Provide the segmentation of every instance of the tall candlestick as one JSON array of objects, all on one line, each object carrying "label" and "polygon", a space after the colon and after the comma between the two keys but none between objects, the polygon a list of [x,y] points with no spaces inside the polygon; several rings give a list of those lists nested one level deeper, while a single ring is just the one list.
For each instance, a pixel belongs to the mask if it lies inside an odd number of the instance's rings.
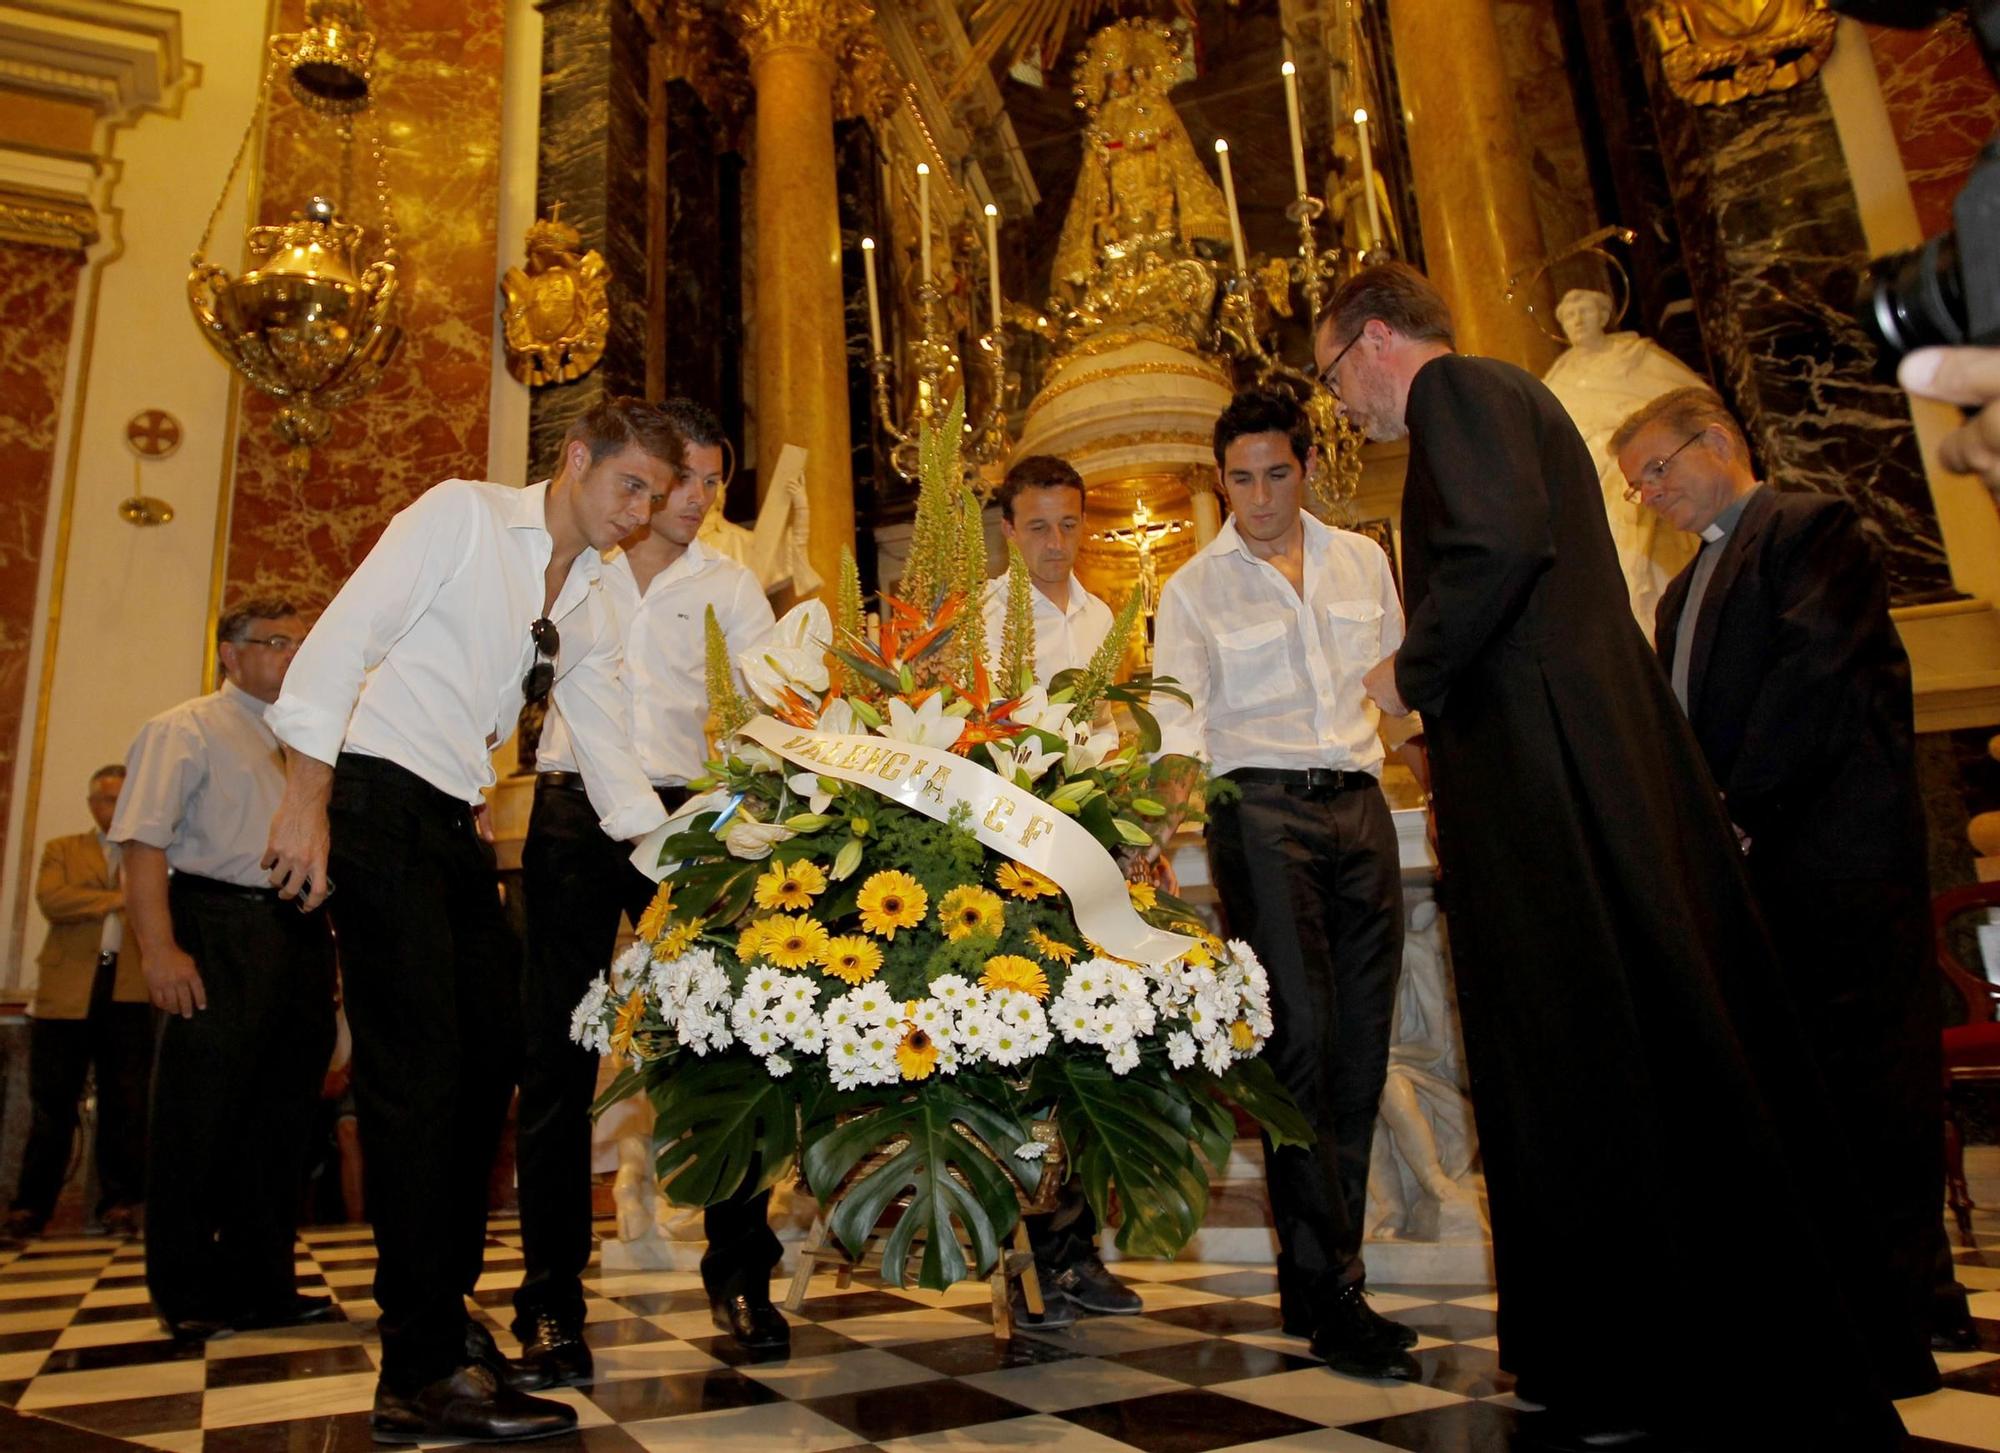
[{"label": "tall candlestick", "polygon": [[1366,110],[1359,108],[1353,113],[1359,139],[1359,148],[1362,171],[1362,183],[1368,218],[1368,246],[1371,251],[1378,247],[1381,235],[1379,215],[1372,164],[1372,151]]},{"label": "tall candlestick", "polygon": [[921,284],[928,284],[932,277],[932,247],[930,225],[930,169],[926,163],[919,163],[916,169],[918,178],[919,199]]},{"label": "tall candlestick", "polygon": [[1281,67],[1286,97],[1292,163],[1294,170],[1297,195],[1303,197],[1309,194],[1304,156],[1295,64],[1287,59]]},{"label": "tall candlestick", "polygon": [[1214,143],[1220,166],[1223,189],[1227,208],[1235,266],[1238,275],[1247,273],[1245,246],[1239,217],[1227,142],[1220,138]]},{"label": "tall candlestick", "polygon": [[871,237],[864,237],[861,242],[868,303],[871,350],[871,357],[880,357],[883,353],[882,334],[875,257],[875,240]]},{"label": "tall candlestick", "polygon": [[989,287],[991,312],[994,336],[998,336],[1002,326],[1002,302],[999,255],[997,245],[997,224],[998,210],[996,204],[988,203],[984,208],[989,259]]}]

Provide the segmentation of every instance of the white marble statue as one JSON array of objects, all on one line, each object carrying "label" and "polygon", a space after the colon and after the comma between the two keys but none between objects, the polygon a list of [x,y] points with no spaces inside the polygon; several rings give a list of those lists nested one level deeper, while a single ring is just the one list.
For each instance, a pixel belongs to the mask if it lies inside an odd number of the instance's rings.
[{"label": "white marble statue", "polygon": [[823,581],[808,562],[810,519],[805,482],[806,450],[791,444],[783,449],[761,505],[754,531],[725,519],[722,508],[724,491],[719,490],[697,536],[704,546],[751,569],[769,595],[789,586],[800,599],[817,590]]},{"label": "white marble statue", "polygon": [[1649,642],[1653,637],[1656,606],[1667,583],[1685,566],[1698,546],[1698,540],[1661,522],[1652,510],[1623,496],[1627,484],[1608,445],[1616,428],[1639,407],[1674,389],[1707,384],[1665,349],[1634,332],[1606,333],[1612,314],[1612,298],[1600,291],[1577,289],[1565,293],[1557,308],[1557,320],[1571,345],[1551,366],[1543,380],[1568,411],[1598,463],[1603,498],[1633,612]]},{"label": "white marble statue", "polygon": [[1393,1027],[1389,1066],[1372,1148],[1366,1222],[1370,1240],[1449,1241],[1484,1237],[1488,1232],[1473,1167],[1477,1145],[1452,982],[1435,902],[1423,898],[1410,907]]}]

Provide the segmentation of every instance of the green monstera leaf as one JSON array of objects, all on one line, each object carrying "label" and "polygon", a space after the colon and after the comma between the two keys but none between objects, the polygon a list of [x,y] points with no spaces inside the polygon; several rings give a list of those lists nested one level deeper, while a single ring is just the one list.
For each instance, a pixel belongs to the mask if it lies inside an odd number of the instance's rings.
[{"label": "green monstera leaf", "polygon": [[745,1053],[728,1053],[708,1058],[682,1057],[671,1073],[654,1080],[648,1091],[655,1110],[656,1171],[662,1189],[672,1204],[702,1208],[726,1200],[754,1176],[757,1189],[773,1186],[797,1156],[799,1135],[794,1086],[769,1076],[757,1061]]},{"label": "green monstera leaf", "polygon": [[1278,1079],[1270,1063],[1261,1057],[1238,1061],[1219,1077],[1198,1069],[1183,1072],[1183,1076],[1198,1085],[1205,1085],[1238,1106],[1257,1122],[1275,1146],[1310,1147],[1317,1138],[1310,1123]]},{"label": "green monstera leaf", "polygon": [[1196,1151],[1197,1142],[1213,1138],[1208,1122],[1197,1124],[1190,1093],[1163,1068],[1145,1063],[1124,1076],[1114,1075],[1101,1059],[1050,1057],[1040,1063],[1034,1087],[1055,1098],[1073,1162],[1101,1224],[1108,1224],[1114,1187],[1123,1216],[1115,1243],[1126,1254],[1172,1259],[1196,1233],[1207,1210],[1208,1183]]},{"label": "green monstera leaf", "polygon": [[[967,1245],[979,1276],[990,1272],[1019,1213],[1016,1180],[1030,1189],[1039,1181],[1040,1164],[1013,1159],[1011,1152],[1030,1138],[1029,1130],[1000,1081],[963,1074],[924,1081],[911,1093],[871,1104],[861,1096],[809,1133],[803,1160],[807,1179],[823,1206],[831,1206],[828,1226],[843,1245],[857,1257],[891,1204],[907,1196],[909,1202],[881,1243],[881,1274],[888,1285],[907,1286],[908,1264],[918,1234],[924,1238],[917,1284],[938,1291],[968,1277]],[[870,1155],[895,1146],[885,1161],[848,1180]]]}]

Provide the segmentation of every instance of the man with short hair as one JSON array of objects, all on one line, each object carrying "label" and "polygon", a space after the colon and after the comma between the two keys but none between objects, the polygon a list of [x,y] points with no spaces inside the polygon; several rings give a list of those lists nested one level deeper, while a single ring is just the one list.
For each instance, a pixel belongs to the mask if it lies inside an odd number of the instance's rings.
[{"label": "man with short hair", "polygon": [[125,891],[118,845],[106,836],[127,774],[123,764],[109,764],[91,775],[87,802],[95,830],[49,840],[37,875],[36,902],[51,927],[37,960],[39,972],[31,1010],[29,1073],[30,1125],[14,1199],[4,1227],[4,1237],[16,1240],[41,1233],[55,1207],[71,1160],[86,1074],[95,1069],[98,1118],[95,1140],[98,1198],[95,1212],[110,1235],[135,1233],[143,1190],[144,1139],[151,1022],[139,949],[124,933]]},{"label": "man with short hair", "polygon": [[600,553],[647,523],[654,498],[669,493],[684,453],[677,430],[654,404],[611,396],[589,407],[564,437],[555,478],[525,488],[447,480],[401,511],[313,628],[267,720],[286,749],[286,786],[264,859],[283,896],[315,909],[332,895],[378,1266],[382,1360],[372,1421],[377,1440],[517,1439],[573,1428],[573,1408],[523,1393],[549,1382],[539,1365],[508,1365],[463,1302],[482,1266],[489,1173],[507,1108],[519,1030],[506,1013],[506,987],[518,978],[519,948],[500,911],[482,791],[494,781],[491,750],[513,730],[525,702],[555,696],[600,827],[614,839],[639,839],[667,817],[630,748],[630,704],[618,675],[622,646],[601,580]]},{"label": "man with short hair", "polygon": [[1155,665],[1193,698],[1191,707],[1169,698],[1158,702],[1163,757],[1199,758],[1236,791],[1211,802],[1206,837],[1212,875],[1230,930],[1250,942],[1270,976],[1274,1031],[1263,1054],[1314,1128],[1313,1147],[1265,1147],[1284,1330],[1305,1338],[1335,1370],[1361,1377],[1415,1379],[1414,1330],[1380,1317],[1365,1301],[1361,1250],[1367,1174],[1377,1105],[1385,1082],[1403,926],[1398,837],[1379,783],[1384,756],[1377,709],[1362,694],[1362,675],[1403,640],[1403,615],[1385,552],[1370,539],[1323,525],[1302,508],[1306,480],[1319,460],[1310,421],[1291,392],[1259,389],[1238,393],[1216,423],[1213,447],[1231,517],[1161,591]]},{"label": "man with short hair", "polygon": [[[1865,1355],[1852,1308],[1824,1253],[1839,1242],[1841,1151],[1804,1041],[1698,748],[1628,607],[1589,450],[1547,386],[1512,364],[1456,354],[1450,310],[1422,273],[1394,262],[1365,268],[1339,287],[1314,326],[1321,380],[1370,438],[1411,441],[1403,507],[1408,635],[1366,675],[1365,687],[1387,713],[1423,711],[1455,971],[1494,1231],[1501,1361],[1525,1398],[1549,1407],[1522,1424],[1534,1446],[1569,1449],[1640,1446],[1661,1428],[1698,1446],[1900,1448],[1901,1426]],[[1636,1244],[1649,1248],[1645,1316],[1622,1322],[1607,1272]],[[1744,1227],[1782,1227],[1804,1258],[1780,1290],[1772,1286],[1767,1247]],[[1776,1404],[1759,1393],[1771,1378],[1811,1380],[1815,1397]],[[1716,1287],[1752,1288],[1752,1303],[1717,1307]],[[1764,1336],[1772,1322],[1813,1329],[1808,1339]]]},{"label": "man with short hair", "polygon": [[[1105,602],[1084,588],[1073,572],[1083,535],[1085,488],[1082,478],[1069,463],[1051,455],[1030,455],[1013,462],[994,498],[1000,511],[1002,537],[1021,551],[1032,585],[1035,679],[1044,685],[1061,670],[1085,667],[1113,624],[1114,612]],[[1007,609],[1008,577],[1005,571],[988,585],[984,601],[984,622],[990,665],[999,661]],[[1018,683],[995,683],[1000,696],[1013,695]]]},{"label": "man with short hair", "polygon": [[[637,925],[658,886],[629,861],[629,849],[602,829],[561,703],[547,717],[539,745],[534,800],[522,859],[527,936],[524,981],[526,1041],[517,1142],[525,1276],[513,1299],[523,1358],[544,1366],[554,1384],[582,1383],[592,1377],[581,1276],[591,1254],[591,1117],[598,1057],[572,1043],[568,1032],[574,1007],[612,956],[621,912]],[[775,622],[762,585],[746,567],[712,551],[696,537],[723,478],[725,433],[712,411],[683,397],[660,407],[683,441],[685,456],[646,530],[604,557],[601,576],[612,629],[623,643],[624,675],[633,699],[634,744],[640,764],[665,810],[678,809],[708,758],[705,619],[712,607],[733,656],[759,646]],[[789,1348],[789,1326],[771,1302],[768,1283],[783,1250],[767,1223],[770,1194],[764,1190],[707,1209],[702,1273],[716,1324],[755,1356],[780,1355]]]},{"label": "man with short hair", "polygon": [[1741,430],[1712,389],[1691,386],[1647,403],[1619,425],[1610,442],[1633,497],[1700,542],[1697,558],[1669,584],[1659,606],[1657,647],[1744,847],[1746,865],[1856,1166],[1868,1239],[1841,1260],[1867,1309],[1862,1324],[1892,1397],[1916,1396],[1940,1385],[1929,1341],[1934,1313],[1943,1328],[1965,1325],[1964,1294],[1946,1279],[1934,1310],[1935,1267],[1944,1260],[1941,1027],[1930,914],[1926,829],[1916,770],[1910,665],[1892,619],[1883,564],[1853,505],[1835,495],[1763,487]]},{"label": "man with short hair", "polygon": [[311,1115],[333,1042],[333,947],[324,912],[304,914],[279,900],[261,864],[270,822],[284,789],[283,753],[265,720],[307,627],[287,598],[247,599],[219,619],[216,634],[222,686],[156,716],[141,729],[128,755],[128,784],[109,834],[123,852],[131,929],[142,948],[153,1005],[163,1011],[154,1076],[146,1221],[146,1281],[157,1317],[176,1340],[197,1343],[225,1330],[284,1326],[333,1317],[331,1298],[297,1292],[294,1273],[295,1224]]}]

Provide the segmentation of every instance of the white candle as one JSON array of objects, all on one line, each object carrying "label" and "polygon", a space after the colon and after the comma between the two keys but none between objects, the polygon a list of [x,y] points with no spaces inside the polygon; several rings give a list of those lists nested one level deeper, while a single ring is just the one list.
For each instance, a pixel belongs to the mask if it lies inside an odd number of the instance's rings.
[{"label": "white candle", "polygon": [[920,255],[921,270],[920,283],[929,284],[932,274],[932,250],[930,226],[930,169],[926,163],[919,163],[917,168],[919,199]]},{"label": "white candle", "polygon": [[1379,214],[1372,165],[1372,151],[1366,109],[1356,108],[1354,119],[1358,134],[1363,187],[1368,219],[1368,249],[1378,248],[1381,235]]},{"label": "white candle", "polygon": [[991,312],[994,336],[998,338],[1002,325],[1002,299],[997,242],[997,224],[998,210],[996,204],[988,203],[984,208],[989,259],[989,287]]},{"label": "white candle", "polygon": [[1219,137],[1214,145],[1220,164],[1222,184],[1227,208],[1236,272],[1240,274],[1248,273],[1244,242],[1239,216],[1227,142]]},{"label": "white candle", "polygon": [[1281,67],[1286,98],[1291,154],[1298,197],[1305,197],[1309,191],[1305,166],[1295,64],[1287,59]]},{"label": "white candle", "polygon": [[875,240],[871,237],[863,237],[861,244],[863,255],[868,304],[871,347],[871,357],[880,357],[883,353],[882,334],[875,257]]}]

